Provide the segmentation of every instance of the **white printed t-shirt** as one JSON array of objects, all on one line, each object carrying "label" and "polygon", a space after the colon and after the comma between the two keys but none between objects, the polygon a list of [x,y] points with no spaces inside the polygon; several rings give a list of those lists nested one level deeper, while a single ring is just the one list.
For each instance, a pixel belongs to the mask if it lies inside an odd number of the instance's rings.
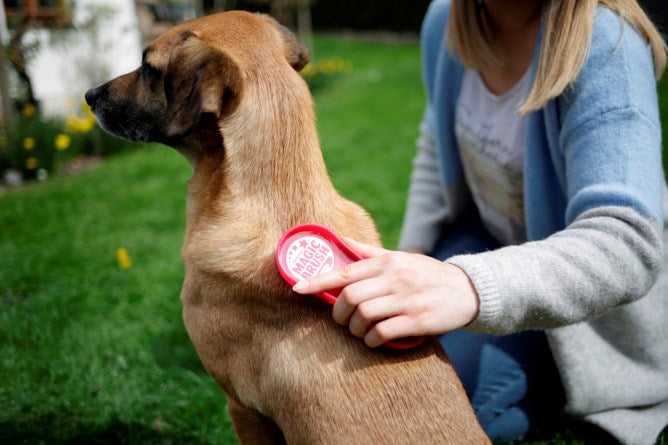
[{"label": "white printed t-shirt", "polygon": [[500,95],[496,95],[490,92],[484,83],[478,71],[464,69],[460,94],[457,101],[455,119],[455,134],[467,183],[486,229],[503,245],[519,244],[526,241],[523,195],[523,163],[525,147],[525,138],[526,118],[518,115],[517,110],[528,94],[531,85],[528,71],[510,90]]}]

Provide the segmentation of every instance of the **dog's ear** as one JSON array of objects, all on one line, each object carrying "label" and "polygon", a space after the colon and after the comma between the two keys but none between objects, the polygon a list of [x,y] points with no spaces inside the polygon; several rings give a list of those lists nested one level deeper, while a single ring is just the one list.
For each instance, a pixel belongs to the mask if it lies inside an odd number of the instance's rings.
[{"label": "dog's ear", "polygon": [[310,61],[310,52],[297,38],[288,28],[280,24],[273,18],[265,14],[259,14],[261,18],[268,22],[278,30],[283,42],[283,48],[285,57],[290,65],[297,71],[299,71]]},{"label": "dog's ear", "polygon": [[277,24],[278,28],[283,40],[285,56],[289,63],[296,71],[300,71],[310,60],[310,52],[297,38],[289,29],[282,25]]},{"label": "dog's ear", "polygon": [[238,103],[242,85],[239,65],[227,54],[201,41],[193,33],[187,33],[181,42],[177,43],[172,50],[164,78],[164,90],[167,103],[167,112],[165,124],[165,134],[168,138],[184,135],[194,128],[203,114],[209,113],[218,118],[232,111]]}]

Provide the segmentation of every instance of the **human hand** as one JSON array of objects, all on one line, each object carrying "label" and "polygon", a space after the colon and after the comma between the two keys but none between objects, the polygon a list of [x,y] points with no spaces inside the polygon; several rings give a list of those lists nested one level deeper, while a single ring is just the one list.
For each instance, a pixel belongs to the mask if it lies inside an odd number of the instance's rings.
[{"label": "human hand", "polygon": [[420,254],[392,251],[346,239],[346,243],[365,259],[295,284],[293,291],[302,294],[311,294],[330,289],[343,288],[333,307],[333,319],[343,325],[348,325],[351,332],[358,337],[363,337],[368,346],[376,347],[390,340],[403,337],[440,334],[465,326],[476,318],[479,308],[478,295],[470,279],[459,267]]}]

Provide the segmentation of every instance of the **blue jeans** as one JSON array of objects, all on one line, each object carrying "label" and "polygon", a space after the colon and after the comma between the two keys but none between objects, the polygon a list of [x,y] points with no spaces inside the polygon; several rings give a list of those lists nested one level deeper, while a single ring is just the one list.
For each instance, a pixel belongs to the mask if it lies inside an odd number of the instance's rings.
[{"label": "blue jeans", "polygon": [[[540,331],[527,331],[501,336],[488,334],[470,333],[461,329],[442,335],[439,339],[460,378],[480,423],[491,440],[514,440],[524,436],[532,430],[557,416],[564,404],[563,388],[544,333]],[[440,241],[430,256],[442,260],[457,254],[481,252],[499,247],[498,243],[489,235],[475,215],[460,222]]]}]

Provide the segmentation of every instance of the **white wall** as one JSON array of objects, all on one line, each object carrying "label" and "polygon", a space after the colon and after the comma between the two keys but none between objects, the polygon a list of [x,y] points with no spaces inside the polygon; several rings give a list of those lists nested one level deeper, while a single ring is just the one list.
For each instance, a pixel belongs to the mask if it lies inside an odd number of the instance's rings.
[{"label": "white wall", "polygon": [[136,68],[141,62],[141,42],[133,0],[78,0],[73,20],[77,23],[83,23],[94,8],[101,5],[114,9],[112,15],[97,14],[100,22],[96,32],[71,31],[67,33],[66,43],[54,44],[49,40],[49,30],[33,30],[26,38],[40,40],[40,49],[35,58],[29,61],[28,72],[32,80],[36,98],[41,101],[42,109],[45,114],[66,115],[78,107],[86,90],[91,87]]}]

